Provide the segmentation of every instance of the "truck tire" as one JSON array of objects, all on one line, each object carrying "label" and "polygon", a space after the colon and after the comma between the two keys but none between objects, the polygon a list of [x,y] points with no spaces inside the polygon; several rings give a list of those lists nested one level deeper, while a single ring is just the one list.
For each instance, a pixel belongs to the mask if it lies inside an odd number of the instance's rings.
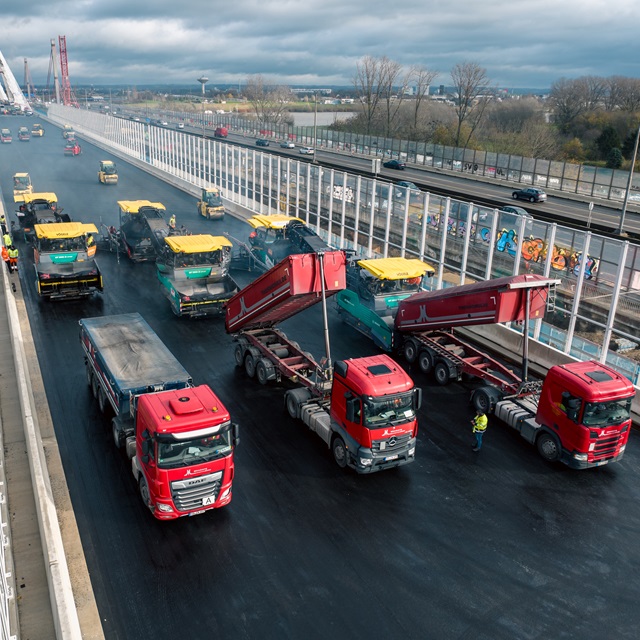
[{"label": "truck tire", "polygon": [[555,461],[560,458],[561,448],[556,438],[548,433],[544,432],[536,439],[536,445],[539,453],[544,460],[551,462]]},{"label": "truck tire", "polygon": [[235,346],[234,353],[235,362],[237,367],[242,367],[244,363],[244,345],[239,343]]},{"label": "truck tire", "polygon": [[255,369],[255,374],[257,379],[259,383],[263,385],[267,384],[272,377],[273,369],[273,365],[269,361],[262,357],[256,364]]},{"label": "truck tire", "polygon": [[341,468],[345,468],[347,465],[348,455],[346,447],[344,442],[340,436],[336,436],[332,443],[332,451],[336,464]]},{"label": "truck tire", "polygon": [[113,438],[116,448],[121,449],[124,445],[125,437],[123,431],[119,427],[117,422],[115,418],[112,421],[112,434]]},{"label": "truck tire", "polygon": [[411,339],[407,339],[403,346],[403,356],[407,362],[412,363],[417,359],[418,355],[418,347],[415,341]]},{"label": "truck tire", "polygon": [[434,367],[434,354],[427,349],[422,349],[419,354],[418,359],[418,365],[422,373],[427,374],[431,373]]},{"label": "truck tire", "polygon": [[253,378],[256,373],[256,361],[254,357],[251,353],[247,353],[244,360],[245,370],[249,378]]},{"label": "truck tire", "polygon": [[475,410],[479,410],[488,415],[494,411],[497,402],[501,399],[502,395],[498,389],[490,386],[486,386],[478,389],[473,392],[471,400],[473,406]]},{"label": "truck tire", "polygon": [[143,502],[148,509],[153,512],[153,507],[150,501],[150,494],[147,482],[143,474],[141,472],[138,484],[139,484],[139,490],[141,498]]},{"label": "truck tire", "polygon": [[298,350],[298,351],[300,350],[300,346],[298,342],[294,341],[291,341],[290,344],[291,347]]},{"label": "truck tire", "polygon": [[106,414],[110,406],[108,400],[104,391],[102,387],[100,387],[98,393],[98,403],[101,413]]},{"label": "truck tire", "polygon": [[450,380],[450,371],[449,366],[446,361],[441,360],[436,362],[434,366],[434,376],[436,381],[439,385],[444,386],[448,384]]},{"label": "truck tire", "polygon": [[89,387],[92,388],[93,382],[93,373],[91,368],[87,363],[86,368],[86,374],[87,382]]},{"label": "truck tire", "polygon": [[98,395],[100,387],[98,380],[96,375],[94,374],[92,377],[92,381],[91,386],[93,395],[95,399],[98,399]]},{"label": "truck tire", "polygon": [[296,419],[298,418],[298,404],[294,395],[290,393],[286,393],[285,402],[287,410],[291,418]]}]

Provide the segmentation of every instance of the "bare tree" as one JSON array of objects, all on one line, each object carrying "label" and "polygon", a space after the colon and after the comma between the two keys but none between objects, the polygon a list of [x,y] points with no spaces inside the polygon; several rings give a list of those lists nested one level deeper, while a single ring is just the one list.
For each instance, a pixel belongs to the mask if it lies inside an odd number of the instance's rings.
[{"label": "bare tree", "polygon": [[420,109],[423,102],[428,97],[430,87],[435,78],[440,74],[436,71],[429,70],[425,67],[413,66],[409,72],[409,82],[415,85],[415,98],[413,108],[413,121],[412,128],[415,133],[418,129],[418,125]]},{"label": "bare tree", "polygon": [[[451,76],[456,93],[455,110],[457,117],[457,126],[455,138],[455,146],[466,146],[478,125],[481,121],[490,98],[488,94],[489,88],[489,81],[486,74],[486,70],[471,62],[464,62],[454,66],[451,72]],[[466,140],[462,141],[463,124],[465,127]]]},{"label": "bare tree", "polygon": [[552,84],[550,94],[550,101],[553,107],[554,111],[555,122],[563,132],[568,133],[572,125],[576,120],[580,116],[587,112],[590,104],[587,84],[578,80],[574,80],[562,78]]},{"label": "bare tree", "polygon": [[588,111],[594,111],[602,108],[605,100],[607,84],[604,78],[596,76],[583,76],[576,81],[584,84],[584,91],[586,98],[586,107]]},{"label": "bare tree", "polygon": [[371,133],[372,126],[374,121],[381,97],[381,91],[379,83],[380,75],[380,61],[372,56],[367,55],[356,63],[356,74],[353,80],[354,89],[362,101],[366,132],[367,134]]},{"label": "bare tree", "polygon": [[636,78],[628,78],[619,78],[618,107],[620,110],[631,113],[635,112],[640,110],[640,79]]},{"label": "bare tree", "polygon": [[379,62],[378,84],[381,95],[385,102],[385,127],[384,136],[389,137],[393,134],[392,127],[406,94],[408,76],[401,77],[402,69],[402,65],[384,56]]},{"label": "bare tree", "polygon": [[263,76],[259,75],[253,75],[248,78],[244,90],[245,95],[255,111],[256,117],[261,124],[279,124],[285,120],[288,114],[288,110],[287,106],[291,99],[292,95],[290,88],[283,86],[272,86],[266,85]]}]

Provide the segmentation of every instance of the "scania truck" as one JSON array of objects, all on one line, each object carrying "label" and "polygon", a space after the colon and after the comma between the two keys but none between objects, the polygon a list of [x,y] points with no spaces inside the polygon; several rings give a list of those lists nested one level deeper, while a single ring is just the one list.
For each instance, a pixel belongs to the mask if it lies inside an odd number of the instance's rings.
[{"label": "scania truck", "polygon": [[103,413],[112,416],[111,426],[114,442],[118,448],[124,447],[143,501],[157,519],[168,520],[200,514],[208,510],[225,506],[231,501],[234,472],[234,450],[239,442],[239,428],[231,422],[230,413],[208,385],[194,386],[192,379],[139,313],[80,319],[80,339],[84,353],[87,381]]}]

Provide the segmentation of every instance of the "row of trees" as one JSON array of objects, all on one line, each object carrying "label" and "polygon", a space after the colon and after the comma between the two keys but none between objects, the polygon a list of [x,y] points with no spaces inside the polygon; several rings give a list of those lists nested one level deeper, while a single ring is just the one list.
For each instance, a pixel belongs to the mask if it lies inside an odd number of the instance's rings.
[{"label": "row of trees", "polygon": [[[561,79],[553,83],[549,96],[511,96],[497,90],[482,67],[472,62],[463,62],[450,69],[451,93],[446,102],[430,100],[429,89],[440,73],[424,66],[405,67],[387,57],[365,56],[358,61],[353,79],[354,94],[361,99],[355,106],[357,113],[352,119],[335,123],[332,127],[357,133],[535,157],[559,160],[601,162],[615,168],[631,158],[640,117],[640,79],[615,76],[607,78],[588,76],[575,79]],[[266,85],[262,76],[251,76],[247,81],[244,93],[260,122],[282,123],[287,121],[289,104],[296,99],[288,87]]]}]

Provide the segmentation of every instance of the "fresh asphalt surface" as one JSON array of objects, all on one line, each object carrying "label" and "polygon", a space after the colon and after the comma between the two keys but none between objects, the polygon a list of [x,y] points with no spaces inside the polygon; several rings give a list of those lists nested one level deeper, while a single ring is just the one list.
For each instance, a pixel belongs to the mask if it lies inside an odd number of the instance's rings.
[{"label": "fresh asphalt surface", "polygon": [[[636,540],[640,525],[640,445],[635,432],[622,463],[585,472],[543,462],[533,447],[492,419],[480,454],[471,452],[469,383],[440,387],[416,371],[415,382],[425,390],[415,464],[365,477],[337,467],[322,440],[288,417],[283,406],[284,385],[261,386],[234,366],[233,345],[220,318],[192,321],[174,318],[156,283],[152,264],[135,265],[106,252],[97,254],[106,287],[103,295],[81,302],[48,303],[37,300],[30,258],[22,243],[20,276],[67,479],[106,637],[110,639],[311,638],[638,638],[640,579],[640,551]],[[209,383],[241,426],[233,500],[227,508],[176,522],[156,522],[141,503],[127,460],[113,447],[108,422],[99,412],[86,383],[77,323],[79,318],[139,311],[198,383]],[[11,177],[17,171],[29,171],[36,191],[54,191],[74,221],[116,224],[118,199],[147,199],[160,202],[193,232],[229,233],[245,239],[250,227],[230,217],[218,223],[197,219],[195,199],[118,160],[120,182],[116,187],[97,184],[98,161],[110,155],[82,140],[82,156],[64,157],[61,130],[45,123],[46,137],[0,146],[0,182],[7,211],[13,212]],[[282,328],[305,349],[321,357],[324,348],[320,308],[312,309],[288,321]],[[340,323],[329,304],[333,359],[369,355],[375,351],[369,341]],[[33,119],[0,117],[1,127],[31,126]]]}]

